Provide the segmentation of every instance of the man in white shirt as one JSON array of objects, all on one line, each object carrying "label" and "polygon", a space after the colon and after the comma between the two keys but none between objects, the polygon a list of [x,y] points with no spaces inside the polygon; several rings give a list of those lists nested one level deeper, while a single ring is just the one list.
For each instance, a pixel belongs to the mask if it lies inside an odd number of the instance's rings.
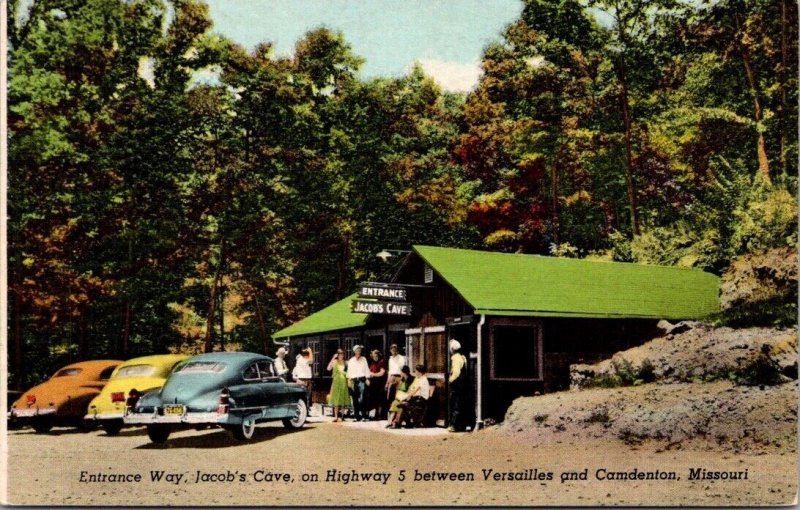
[{"label": "man in white shirt", "polygon": [[347,363],[347,377],[352,396],[355,420],[358,421],[367,421],[366,387],[368,386],[370,375],[369,366],[366,358],[362,356],[363,347],[360,345],[353,346],[354,356],[349,359]]},{"label": "man in white shirt", "polygon": [[390,355],[388,358],[388,376],[385,388],[387,395],[387,401],[392,402],[395,398],[397,386],[401,380],[402,368],[407,364],[406,357],[400,354],[398,347],[395,343],[390,346]]},{"label": "man in white shirt", "polygon": [[313,383],[313,374],[312,370],[313,356],[313,351],[308,348],[304,348],[296,358],[296,364],[291,374],[296,382],[305,386],[307,394],[309,413],[313,405],[312,399]]},{"label": "man in white shirt", "polygon": [[273,362],[275,369],[277,375],[285,380],[288,379],[288,375],[289,371],[285,358],[287,351],[285,347],[280,347],[276,352],[276,357]]}]

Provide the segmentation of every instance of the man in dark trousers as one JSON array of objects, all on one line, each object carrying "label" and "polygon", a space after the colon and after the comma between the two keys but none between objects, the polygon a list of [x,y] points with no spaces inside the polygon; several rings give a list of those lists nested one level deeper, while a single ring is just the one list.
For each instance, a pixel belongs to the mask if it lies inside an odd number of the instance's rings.
[{"label": "man in dark trousers", "polygon": [[449,343],[451,355],[450,362],[449,391],[450,403],[449,432],[460,432],[466,429],[468,417],[468,396],[469,388],[466,370],[466,357],[460,352],[461,346],[457,340],[451,339]]}]

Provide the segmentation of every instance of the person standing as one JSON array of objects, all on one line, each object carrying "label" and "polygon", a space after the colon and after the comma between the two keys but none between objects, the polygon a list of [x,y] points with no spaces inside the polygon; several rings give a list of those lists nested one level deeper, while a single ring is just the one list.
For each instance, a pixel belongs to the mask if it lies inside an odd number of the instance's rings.
[{"label": "person standing", "polygon": [[273,361],[276,374],[286,381],[289,371],[285,358],[287,351],[284,347],[280,347],[276,352],[276,357]]},{"label": "person standing", "polygon": [[385,390],[387,379],[386,365],[381,353],[377,348],[371,352],[371,360],[369,364],[370,376],[371,378],[369,392],[369,408],[374,410],[374,420],[385,419],[386,403],[386,394]]},{"label": "person standing", "polygon": [[388,402],[393,402],[402,376],[402,370],[405,365],[406,367],[406,357],[400,354],[397,344],[391,344],[390,349],[390,355],[388,358],[388,377],[385,384],[386,400]]},{"label": "person standing", "polygon": [[466,371],[466,357],[460,352],[461,344],[455,339],[451,339],[449,345],[451,354],[450,363],[450,375],[448,380],[450,393],[450,408],[449,425],[448,430],[452,432],[464,431],[466,427],[467,412],[466,408],[467,400],[466,396],[468,389]]},{"label": "person standing", "polygon": [[354,356],[347,361],[347,374],[348,382],[352,395],[354,411],[354,417],[356,421],[366,421],[368,418],[366,412],[366,408],[367,404],[366,399],[366,391],[369,384],[370,373],[367,360],[362,355],[363,348],[360,344],[353,347]]},{"label": "person standing", "polygon": [[294,380],[306,388],[308,406],[309,410],[309,415],[313,404],[312,399],[313,377],[312,367],[313,359],[313,352],[311,349],[305,348],[296,356],[296,363],[292,373]]},{"label": "person standing", "polygon": [[351,406],[351,399],[348,386],[346,371],[346,363],[344,358],[345,352],[340,347],[329,363],[327,369],[332,372],[332,383],[329,404],[333,407],[334,422],[343,421],[345,409]]}]

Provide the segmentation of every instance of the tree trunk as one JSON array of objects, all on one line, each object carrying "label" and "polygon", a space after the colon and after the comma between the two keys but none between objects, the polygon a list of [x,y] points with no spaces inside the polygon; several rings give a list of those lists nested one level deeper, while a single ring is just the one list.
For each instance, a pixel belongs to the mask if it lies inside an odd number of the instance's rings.
[{"label": "tree trunk", "polygon": [[204,352],[208,353],[213,351],[214,323],[215,309],[218,287],[221,276],[225,258],[225,250],[226,242],[224,236],[220,243],[220,259],[211,285],[207,313],[207,324],[204,342]]},{"label": "tree trunk", "polygon": [[124,314],[124,325],[122,343],[121,347],[119,351],[121,356],[124,358],[126,358],[129,351],[129,343],[131,327],[132,309],[129,298],[126,298]]},{"label": "tree trunk", "polygon": [[620,99],[623,116],[625,135],[626,165],[626,178],[627,190],[633,235],[640,235],[640,229],[633,164],[632,137],[632,118],[630,110],[628,87],[626,76],[625,64],[621,56],[618,66],[618,78],[620,82]]},{"label": "tree trunk", "polygon": [[347,281],[347,271],[350,249],[350,241],[351,235],[349,232],[345,234],[342,245],[341,257],[339,262],[337,287],[336,292],[336,298],[341,299],[344,294]]},{"label": "tree trunk", "polygon": [[[757,132],[757,152],[759,168],[759,173],[766,183],[771,183],[768,159],[764,134],[762,128],[763,113],[758,90],[758,86],[749,51],[745,44],[739,43],[739,47],[746,73],[747,78],[754,104],[754,110]],[[738,33],[742,32],[740,17],[737,13],[735,17]]]},{"label": "tree trunk", "polygon": [[78,323],[78,357],[81,361],[87,359],[87,355],[88,349],[87,350],[86,325],[86,304],[82,302],[79,306]]},{"label": "tree trunk", "polygon": [[557,247],[560,243],[560,227],[559,208],[558,195],[559,191],[558,170],[558,165],[554,160],[551,165],[551,194],[552,220],[553,224],[552,228],[553,238],[553,242]]},{"label": "tree trunk", "polygon": [[787,77],[788,55],[789,51],[788,44],[788,0],[781,0],[781,68],[779,77],[780,81],[779,85],[781,94],[781,101],[779,109],[779,127],[780,131],[779,146],[780,153],[779,155],[782,175],[786,175],[788,168],[786,153],[786,114],[788,106],[787,91]]},{"label": "tree trunk", "polygon": [[[131,323],[132,311],[130,291],[130,283],[128,280],[126,287],[125,298],[124,321],[123,335],[121,348],[118,350],[123,358],[126,359],[129,351],[129,347],[131,328]],[[132,235],[130,231],[127,232],[128,242],[128,278],[131,278],[133,271],[133,248]]]},{"label": "tree trunk", "polygon": [[263,354],[268,354],[268,337],[264,320],[263,314],[257,295],[257,290],[254,286],[254,301],[256,309],[256,316],[258,321],[259,327],[259,331],[261,338]]},{"label": "tree trunk", "polygon": [[224,319],[224,287],[221,287],[218,292],[218,302],[217,306],[219,311],[220,335],[220,345],[221,351],[225,352],[225,342]]},{"label": "tree trunk", "polygon": [[13,340],[14,348],[13,367],[15,376],[14,379],[14,389],[21,391],[24,389],[24,359],[23,354],[24,344],[22,336],[21,320],[22,310],[22,302],[19,292],[13,292],[14,305],[13,312],[14,316],[13,321]]}]

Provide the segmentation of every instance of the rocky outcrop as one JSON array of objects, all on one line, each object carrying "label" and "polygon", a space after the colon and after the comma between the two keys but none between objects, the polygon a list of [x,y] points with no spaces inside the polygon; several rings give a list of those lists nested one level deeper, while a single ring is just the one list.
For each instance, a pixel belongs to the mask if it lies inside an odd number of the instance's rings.
[{"label": "rocky outcrop", "polygon": [[668,383],[683,382],[699,382],[725,379],[734,380],[738,371],[762,352],[766,344],[768,353],[787,379],[797,379],[797,329],[784,330],[765,328],[734,329],[725,327],[717,328],[698,322],[682,322],[674,325],[662,320],[658,326],[664,331],[664,335],[645,344],[617,353],[611,358],[595,364],[570,366],[570,389],[579,389],[591,387],[608,387],[632,385],[655,381]]}]

